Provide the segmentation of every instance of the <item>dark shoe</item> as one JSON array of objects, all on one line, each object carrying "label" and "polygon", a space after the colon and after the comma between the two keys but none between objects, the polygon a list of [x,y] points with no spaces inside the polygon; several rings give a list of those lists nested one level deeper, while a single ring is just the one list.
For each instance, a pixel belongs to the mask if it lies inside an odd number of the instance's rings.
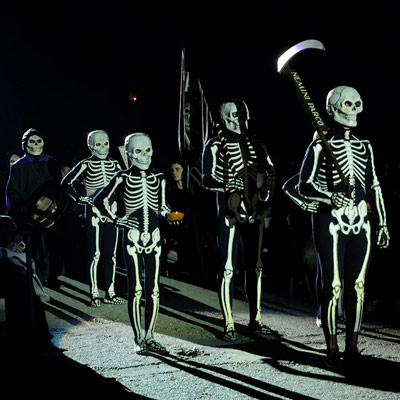
[{"label": "dark shoe", "polygon": [[327,355],[325,361],[325,366],[329,369],[333,370],[337,370],[340,366],[340,354],[338,349],[333,349],[335,350],[329,350],[327,353]]},{"label": "dark shoe", "polygon": [[358,364],[362,361],[363,357],[358,349],[354,347],[355,348],[346,349],[343,356],[344,362],[347,365],[345,366],[350,366]]},{"label": "dark shoe", "polygon": [[151,340],[146,340],[145,344],[146,344],[147,351],[151,353],[164,354],[168,354],[168,352],[166,348],[162,345],[154,340],[155,339],[149,339]]},{"label": "dark shoe", "polygon": [[231,329],[232,330],[225,331],[222,337],[222,340],[229,342],[237,340],[238,337],[237,336],[235,330]]},{"label": "dark shoe", "polygon": [[138,341],[140,342],[135,342],[135,350],[136,354],[141,355],[148,355],[148,352],[146,342],[143,340]]},{"label": "dark shoe", "polygon": [[57,279],[53,279],[44,282],[44,286],[46,286],[48,288],[56,291],[60,289],[60,283]]},{"label": "dark shoe", "polygon": [[258,322],[253,322],[255,323],[250,323],[248,327],[250,332],[255,334],[278,338],[281,336],[276,330],[273,330],[267,326],[263,324]]},{"label": "dark shoe", "polygon": [[99,307],[102,305],[101,298],[95,297],[96,298],[92,298],[91,302],[91,306],[94,307],[98,308]]}]

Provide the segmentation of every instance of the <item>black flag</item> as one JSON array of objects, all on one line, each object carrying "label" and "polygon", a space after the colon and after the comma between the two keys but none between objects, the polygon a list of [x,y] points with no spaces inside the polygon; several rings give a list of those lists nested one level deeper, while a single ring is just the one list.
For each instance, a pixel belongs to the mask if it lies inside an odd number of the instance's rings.
[{"label": "black flag", "polygon": [[212,131],[213,123],[213,119],[206,100],[200,80],[193,68],[187,66],[185,53],[185,49],[183,49],[181,59],[180,96],[179,112],[178,135],[178,144],[181,157],[188,167],[190,175],[198,182],[198,178],[196,173],[192,169],[200,167],[203,148],[208,138]]}]

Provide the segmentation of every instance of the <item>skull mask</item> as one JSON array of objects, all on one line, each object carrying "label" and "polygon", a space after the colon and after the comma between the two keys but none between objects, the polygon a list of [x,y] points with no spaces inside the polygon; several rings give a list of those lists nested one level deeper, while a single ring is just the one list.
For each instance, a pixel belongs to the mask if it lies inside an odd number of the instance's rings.
[{"label": "skull mask", "polygon": [[34,156],[38,156],[42,154],[43,153],[44,143],[43,139],[37,135],[34,135],[30,136],[26,143],[26,152],[31,155]]},{"label": "skull mask", "polygon": [[143,133],[135,133],[128,136],[125,140],[125,151],[130,160],[133,165],[142,170],[147,170],[150,166],[153,153],[152,143],[150,138],[147,134]]},{"label": "skull mask", "polygon": [[87,140],[88,147],[92,153],[93,156],[96,156],[101,159],[106,159],[109,153],[110,144],[109,143],[109,138],[108,133],[102,130],[96,130],[89,133]]},{"label": "skull mask", "polygon": [[329,92],[326,101],[326,109],[328,114],[333,116],[335,121],[347,127],[353,127],[357,126],[357,114],[363,111],[363,103],[359,94],[355,89],[345,86],[339,86]]},{"label": "skull mask", "polygon": [[243,134],[247,132],[248,126],[249,115],[248,108],[245,102],[238,100],[234,100],[222,104],[220,108],[220,115],[221,119],[227,130],[239,134]]}]

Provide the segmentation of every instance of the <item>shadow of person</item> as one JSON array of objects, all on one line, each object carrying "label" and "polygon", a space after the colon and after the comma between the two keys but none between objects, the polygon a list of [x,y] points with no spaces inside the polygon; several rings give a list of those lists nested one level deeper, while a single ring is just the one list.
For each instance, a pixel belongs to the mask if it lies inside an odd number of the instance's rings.
[{"label": "shadow of person", "polygon": [[194,376],[233,390],[255,399],[260,399],[264,400],[281,398],[280,396],[296,400],[300,400],[313,399],[313,397],[309,397],[264,381],[223,367],[201,363],[187,358],[169,354],[167,355],[151,355],[154,357],[171,366]]},{"label": "shadow of person", "polygon": [[[386,391],[392,391],[396,392],[400,391],[400,384],[398,380],[394,378],[400,373],[400,363],[389,360],[371,356],[363,356],[355,363],[351,364],[347,364],[343,361],[340,367],[333,371],[335,376],[331,374],[332,370],[328,370],[325,365],[325,350],[317,349],[298,342],[282,338],[280,341],[273,341],[267,340],[260,342],[241,343],[236,345],[230,345],[229,347],[265,357],[264,362],[275,368],[278,371],[288,373],[294,375],[299,375],[320,380],[335,381],[350,385]],[[310,372],[309,367],[315,367],[321,370],[326,370],[331,372],[328,374]]]},{"label": "shadow of person", "polygon": [[59,397],[68,398],[104,398],[129,399],[149,399],[146,397],[129,391],[121,384],[112,378],[105,378],[88,367],[78,363],[67,357],[60,351],[49,351],[51,352],[27,355],[19,357],[9,351],[7,355],[2,355],[2,386],[1,390],[3,394],[11,394],[15,398],[22,398],[21,396],[28,395],[32,398],[50,399]]}]

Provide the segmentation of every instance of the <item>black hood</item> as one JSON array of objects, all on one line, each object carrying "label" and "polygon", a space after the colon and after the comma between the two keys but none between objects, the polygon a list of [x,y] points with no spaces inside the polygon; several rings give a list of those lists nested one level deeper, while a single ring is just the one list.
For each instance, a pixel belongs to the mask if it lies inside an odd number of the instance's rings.
[{"label": "black hood", "polygon": [[43,139],[44,141],[44,138],[42,134],[37,130],[33,128],[29,128],[23,135],[22,140],[22,150],[26,153],[27,142],[31,136],[36,135]]}]

